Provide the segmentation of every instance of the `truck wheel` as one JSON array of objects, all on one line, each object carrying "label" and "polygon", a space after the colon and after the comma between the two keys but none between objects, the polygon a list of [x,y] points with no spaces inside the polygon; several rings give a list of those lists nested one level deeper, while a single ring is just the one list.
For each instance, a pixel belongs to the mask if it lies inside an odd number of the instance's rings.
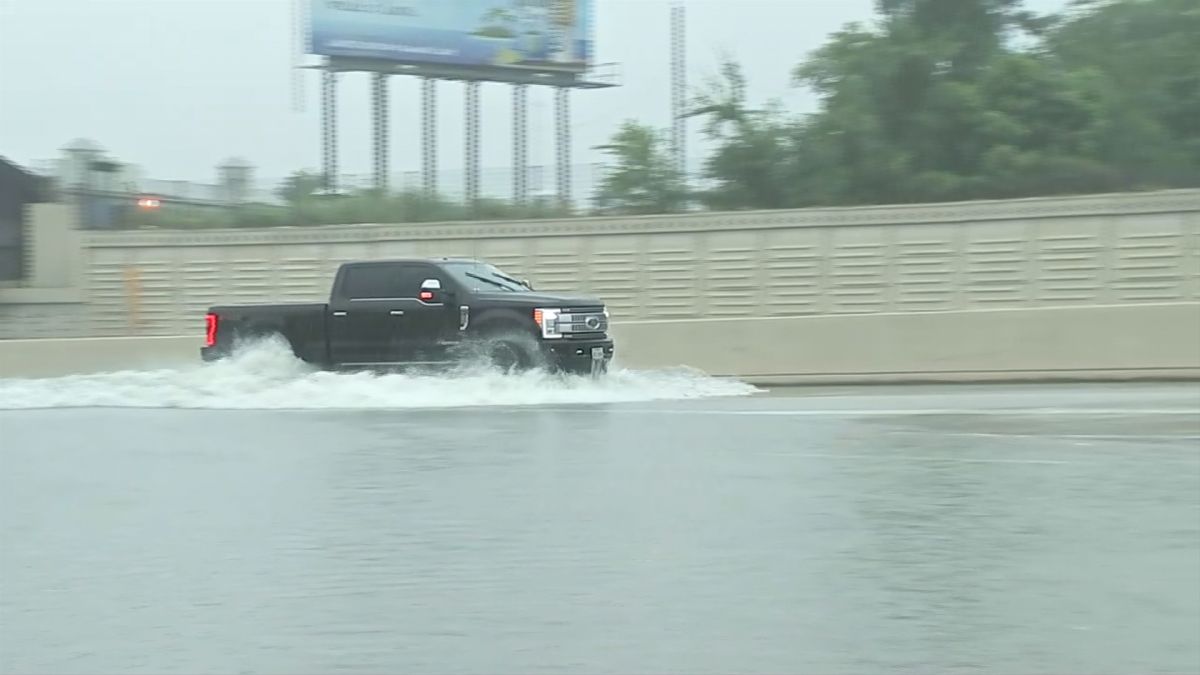
[{"label": "truck wheel", "polygon": [[530,370],[538,366],[540,361],[536,342],[532,336],[514,333],[501,333],[487,338],[484,347],[486,357],[490,364],[508,372],[522,372]]}]

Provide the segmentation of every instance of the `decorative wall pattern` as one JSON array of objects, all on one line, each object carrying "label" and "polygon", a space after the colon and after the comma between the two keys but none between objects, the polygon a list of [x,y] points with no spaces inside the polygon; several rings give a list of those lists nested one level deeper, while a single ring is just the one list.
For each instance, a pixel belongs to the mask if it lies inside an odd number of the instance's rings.
[{"label": "decorative wall pattern", "polygon": [[[608,303],[617,321],[894,313],[1200,301],[1200,189],[1153,193],[952,204],[499,223],[353,226],[242,231],[91,233],[85,236],[82,315],[62,322],[63,335],[187,334],[201,330],[203,310],[211,304],[323,301],[338,264],[357,259],[442,255],[482,257],[544,289],[595,293]],[[20,337],[21,327],[4,319],[0,337]],[[47,333],[44,319],[39,319],[38,336]]]}]

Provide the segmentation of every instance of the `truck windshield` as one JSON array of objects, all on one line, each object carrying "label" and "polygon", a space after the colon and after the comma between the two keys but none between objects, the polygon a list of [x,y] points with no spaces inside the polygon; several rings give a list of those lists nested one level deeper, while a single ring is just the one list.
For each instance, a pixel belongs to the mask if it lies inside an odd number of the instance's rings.
[{"label": "truck windshield", "polygon": [[510,292],[522,292],[530,290],[514,278],[502,272],[493,265],[480,263],[452,263],[443,266],[462,286],[478,290],[479,288],[498,289]]}]

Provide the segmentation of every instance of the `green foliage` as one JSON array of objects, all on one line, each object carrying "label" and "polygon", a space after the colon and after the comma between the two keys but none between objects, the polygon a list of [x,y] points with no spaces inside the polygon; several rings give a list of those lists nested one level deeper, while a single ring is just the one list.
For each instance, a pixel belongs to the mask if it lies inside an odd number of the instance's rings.
[{"label": "green foliage", "polygon": [[683,180],[674,167],[665,141],[660,133],[650,127],[627,120],[610,142],[598,148],[615,158],[616,162],[602,181],[596,199],[596,208],[603,213],[617,213],[638,214],[672,212],[683,208],[687,197]]},{"label": "green foliage", "polygon": [[1091,11],[1064,25],[1048,39],[1049,48],[1069,68],[1086,73],[1103,84],[1103,137],[1098,151],[1125,174],[1131,183],[1150,185],[1196,185],[1200,180],[1200,5],[1194,0],[1126,0],[1119,2],[1086,2]]},{"label": "green foliage", "polygon": [[[638,214],[679,211],[694,201],[721,210],[962,200],[1200,186],[1200,4],[1195,0],[1075,0],[1062,16],[1035,16],[1018,0],[875,0],[879,19],[870,26],[849,23],[792,70],[792,85],[811,89],[819,98],[819,110],[806,116],[790,113],[775,102],[756,107],[747,99],[747,80],[739,65],[728,57],[693,97],[689,115],[700,120],[713,148],[705,163],[706,189],[693,194],[673,168],[666,144],[658,130],[626,120],[602,149],[614,160],[595,197],[597,212]],[[571,214],[551,200],[520,206],[492,199],[463,205],[413,192],[382,195],[367,191],[347,196],[322,195],[320,175],[297,171],[276,191],[287,206],[249,205],[232,209],[164,207],[161,212],[131,214],[133,225],[209,227],[546,218]],[[513,18],[501,8],[483,18],[501,29]]]},{"label": "green foliage", "polygon": [[790,178],[800,157],[796,151],[795,123],[785,115],[778,103],[772,102],[761,109],[750,108],[746,99],[746,79],[739,65],[727,57],[722,62],[718,75],[709,79],[693,101],[689,115],[705,118],[704,133],[716,143],[716,148],[706,161],[707,177],[716,185],[700,196],[708,207],[723,210],[755,208],[782,208],[793,205],[796,197]]},{"label": "green foliage", "polygon": [[307,180],[312,175],[299,172],[285,181],[278,191],[279,196],[289,201],[289,205],[251,204],[232,206],[205,206],[168,202],[159,209],[151,211],[130,210],[125,219],[125,226],[131,228],[179,228],[186,229],[260,227],[419,222],[438,222],[472,220],[519,220],[568,217],[572,214],[553,200],[536,200],[524,206],[517,206],[501,200],[481,199],[472,207],[441,198],[429,197],[419,190],[392,194],[380,194],[372,189],[345,195],[325,195],[318,192],[320,181],[313,183]]},{"label": "green foliage", "polygon": [[755,111],[746,103],[746,81],[737,64],[727,60],[696,98],[694,111],[716,147],[705,167],[714,186],[702,198],[713,208],[758,208],[996,198],[1200,185],[1200,6],[1193,0],[1121,0],[1082,3],[1070,17],[1037,17],[1024,9],[1020,0],[877,0],[881,20],[875,29],[849,24],[793,70],[793,83],[811,88],[820,98],[820,111],[807,117],[789,116],[774,105]]},{"label": "green foliage", "polygon": [[299,171],[286,178],[276,191],[276,195],[281,199],[290,204],[296,204],[310,197],[318,191],[323,185],[322,175],[306,171]]}]

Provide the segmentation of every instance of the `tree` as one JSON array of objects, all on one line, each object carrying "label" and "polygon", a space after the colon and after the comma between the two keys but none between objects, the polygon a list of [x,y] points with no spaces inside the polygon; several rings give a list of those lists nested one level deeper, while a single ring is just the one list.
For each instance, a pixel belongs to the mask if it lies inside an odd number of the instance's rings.
[{"label": "tree", "polygon": [[797,188],[831,203],[872,203],[1022,196],[1116,189],[1123,185],[1119,171],[1110,166],[1101,150],[1108,131],[1105,82],[1093,73],[1072,69],[1040,40],[1018,50],[1007,37],[1018,30],[1031,35],[1053,35],[1054,24],[1023,11],[1018,0],[880,0],[879,5],[885,19],[877,31],[849,25],[793,71],[794,83],[812,88],[821,98],[821,111],[807,122],[796,146],[800,156]]},{"label": "tree", "polygon": [[285,179],[276,190],[276,195],[289,204],[296,205],[315,194],[324,184],[322,175],[302,170],[295,172]]},{"label": "tree", "polygon": [[819,111],[806,117],[792,116],[775,104],[756,109],[746,99],[746,78],[737,64],[728,58],[696,97],[691,114],[705,119],[704,132],[716,145],[705,166],[713,187],[702,195],[711,208],[730,209],[1000,198],[1200,184],[1200,12],[1195,0],[1076,0],[1071,14],[1037,17],[1019,0],[875,0],[880,20],[870,27],[850,23],[793,70],[793,85],[811,88],[820,99]]},{"label": "tree", "polygon": [[718,209],[783,208],[794,205],[795,196],[789,185],[790,139],[794,128],[775,102],[760,110],[748,107],[746,99],[746,79],[739,64],[726,56],[721,65],[719,74],[709,79],[704,88],[694,99],[688,115],[705,118],[705,134],[718,145],[706,162],[706,175],[716,183],[713,188],[703,193],[702,198],[709,207]]},{"label": "tree", "polygon": [[876,0],[876,9],[884,17],[889,36],[909,36],[918,41],[925,50],[957,78],[969,77],[987,64],[993,56],[1005,50],[1008,39],[1016,34],[1041,35],[1053,22],[1023,9],[1022,0]]},{"label": "tree", "polygon": [[614,157],[616,164],[602,180],[596,199],[596,208],[606,212],[635,214],[658,213],[676,211],[685,206],[687,196],[683,179],[675,169],[662,134],[650,127],[631,121],[625,121],[610,142],[597,148]]},{"label": "tree", "polygon": [[1097,152],[1121,172],[1131,186],[1171,186],[1200,185],[1200,5],[1193,0],[1137,0],[1107,1],[1092,0],[1074,3],[1084,11],[1052,33],[1048,40],[1050,50],[1066,67],[1105,83],[1102,102],[1105,110],[1104,129]]}]

